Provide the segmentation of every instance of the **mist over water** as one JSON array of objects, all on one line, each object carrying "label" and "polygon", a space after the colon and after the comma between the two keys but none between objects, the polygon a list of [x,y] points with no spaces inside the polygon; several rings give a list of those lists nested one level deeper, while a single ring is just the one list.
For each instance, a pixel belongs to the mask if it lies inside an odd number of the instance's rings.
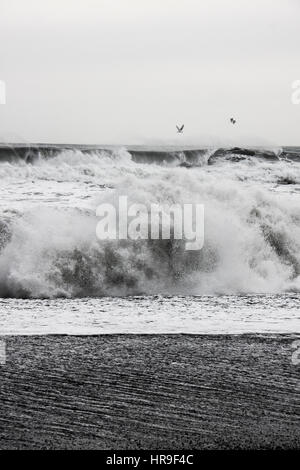
[{"label": "mist over water", "polygon": [[[16,148],[0,148],[0,184],[2,196],[0,206],[0,296],[18,298],[59,298],[146,295],[229,295],[295,292],[300,291],[300,149],[235,149],[117,148],[113,149],[79,148]],[[184,251],[184,241],[178,240],[100,241],[96,236],[96,207],[103,202],[116,202],[120,195],[127,195],[129,203],[144,203],[148,208],[151,203],[170,204],[199,203],[205,206],[205,238],[203,250],[195,252]]]}]

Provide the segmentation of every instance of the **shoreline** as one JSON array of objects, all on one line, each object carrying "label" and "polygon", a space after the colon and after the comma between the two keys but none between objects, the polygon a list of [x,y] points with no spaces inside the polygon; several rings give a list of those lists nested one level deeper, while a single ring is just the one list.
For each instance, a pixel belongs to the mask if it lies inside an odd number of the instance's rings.
[{"label": "shoreline", "polygon": [[0,336],[6,344],[6,364],[0,365],[0,449],[112,449],[116,450],[139,449],[300,449],[299,367],[292,364],[292,341],[300,338],[299,334],[246,334],[241,335],[139,334],[120,334],[87,336],[65,335],[29,336]]}]

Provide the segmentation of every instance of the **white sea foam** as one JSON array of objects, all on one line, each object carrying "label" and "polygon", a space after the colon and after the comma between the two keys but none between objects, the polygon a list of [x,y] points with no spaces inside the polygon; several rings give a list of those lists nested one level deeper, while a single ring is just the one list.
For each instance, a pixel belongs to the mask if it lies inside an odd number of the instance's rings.
[{"label": "white sea foam", "polygon": [[[127,149],[118,149],[114,151],[63,151],[53,158],[40,158],[31,164],[21,161],[13,163],[5,162],[0,163],[2,210],[0,268],[0,295],[14,297],[65,297],[145,294],[209,294],[276,293],[300,290],[300,208],[297,184],[300,180],[300,164],[296,162],[257,160],[250,157],[236,163],[222,159],[213,164],[187,168],[168,162],[161,165],[150,163],[137,163]],[[102,242],[96,238],[96,206],[102,202],[112,202],[120,195],[127,195],[129,203],[199,203],[205,206],[205,237],[204,248],[192,256],[184,251],[180,241],[151,241]],[[284,181],[292,184],[280,184],[280,178]],[[204,153],[201,161],[206,158],[208,154]]]}]

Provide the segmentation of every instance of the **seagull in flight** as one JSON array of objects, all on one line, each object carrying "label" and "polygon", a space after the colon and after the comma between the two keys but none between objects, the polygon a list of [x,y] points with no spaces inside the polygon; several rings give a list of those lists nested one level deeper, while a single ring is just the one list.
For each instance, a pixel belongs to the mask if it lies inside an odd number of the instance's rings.
[{"label": "seagull in flight", "polygon": [[184,125],[184,124],[180,127],[179,128],[176,124],[177,132],[179,133],[183,133]]},{"label": "seagull in flight", "polygon": [[234,125],[236,122],[237,121],[233,118],[230,118],[230,122]]}]

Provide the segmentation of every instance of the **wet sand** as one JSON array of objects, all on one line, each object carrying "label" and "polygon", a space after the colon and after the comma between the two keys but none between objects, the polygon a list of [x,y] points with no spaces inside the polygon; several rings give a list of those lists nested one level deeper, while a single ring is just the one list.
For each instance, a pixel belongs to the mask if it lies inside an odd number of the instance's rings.
[{"label": "wet sand", "polygon": [[300,449],[300,432],[299,367],[292,364],[292,342],[297,335],[240,335],[236,336],[158,335],[106,335],[100,336],[25,336],[5,337],[7,358],[6,364],[0,366],[0,449],[208,449]]}]

